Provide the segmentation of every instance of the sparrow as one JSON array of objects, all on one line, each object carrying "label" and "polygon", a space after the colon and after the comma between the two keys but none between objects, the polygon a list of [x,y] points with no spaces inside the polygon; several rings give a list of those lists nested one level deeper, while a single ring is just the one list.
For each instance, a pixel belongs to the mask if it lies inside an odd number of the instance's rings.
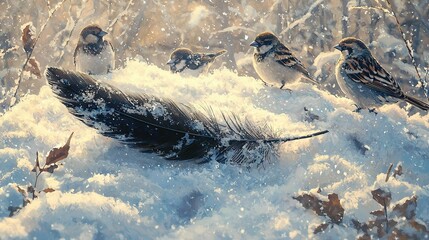
[{"label": "sparrow", "polygon": [[226,50],[221,50],[215,53],[193,53],[190,49],[184,48],[178,48],[171,53],[170,60],[166,64],[170,66],[171,72],[176,73],[183,73],[184,75],[197,76],[204,72],[208,72],[209,64],[211,63],[219,56],[227,52]]},{"label": "sparrow", "polygon": [[363,108],[374,108],[390,102],[397,102],[399,99],[405,101],[423,110],[429,110],[429,104],[426,103],[414,97],[405,94],[399,85],[395,80],[379,63],[372,55],[367,46],[361,40],[350,37],[341,40],[334,48],[338,49],[342,53],[336,66],[336,78],[339,86],[346,96],[354,101],[358,107],[357,111]]},{"label": "sparrow", "polygon": [[108,33],[104,31],[97,25],[89,25],[81,31],[79,40],[76,48],[74,54],[74,63],[77,71],[83,72],[91,75],[95,75],[106,74],[112,71],[115,67],[115,56],[113,48],[111,42],[102,39]]},{"label": "sparrow", "polygon": [[263,32],[258,35],[250,45],[255,48],[254,53],[253,64],[254,68],[259,76],[265,83],[269,83],[280,86],[280,90],[287,84],[293,83],[299,80],[301,76],[302,76],[314,83],[318,84],[317,81],[313,80],[306,68],[303,65],[292,53],[273,33],[267,32]]}]

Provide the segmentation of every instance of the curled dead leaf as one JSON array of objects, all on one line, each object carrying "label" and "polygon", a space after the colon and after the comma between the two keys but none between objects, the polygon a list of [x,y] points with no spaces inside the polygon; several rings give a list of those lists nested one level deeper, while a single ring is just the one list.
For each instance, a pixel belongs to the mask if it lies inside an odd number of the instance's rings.
[{"label": "curled dead leaf", "polygon": [[393,177],[400,176],[403,174],[403,169],[401,165],[402,164],[398,164],[394,171]]},{"label": "curled dead leaf", "polygon": [[9,206],[8,209],[9,213],[10,211],[9,217],[11,217],[15,215],[20,209],[22,209],[21,207]]},{"label": "curled dead leaf", "polygon": [[311,194],[304,193],[302,195],[292,198],[300,202],[304,208],[308,209],[312,209],[317,214],[321,216],[323,216],[322,207],[322,201],[320,200],[315,196]]},{"label": "curled dead leaf", "polygon": [[50,193],[56,191],[52,188],[47,188],[43,190],[43,192],[48,193]]},{"label": "curled dead leaf", "polygon": [[317,214],[321,216],[328,216],[332,222],[337,224],[341,222],[343,218],[344,214],[344,209],[341,205],[338,195],[334,193],[328,195],[329,201],[321,201],[316,195],[310,194],[305,193],[301,195],[293,198],[301,203],[303,207],[307,209],[311,209]]},{"label": "curled dead leaf", "polygon": [[26,24],[24,28],[22,30],[22,34],[21,38],[23,43],[23,47],[28,57],[30,55],[34,48],[36,38],[35,37],[35,29],[31,22],[27,24]]},{"label": "curled dead leaf", "polygon": [[58,165],[54,164],[52,165],[51,165],[47,168],[41,169],[42,173],[44,171],[46,172],[53,173],[55,169],[59,168],[58,167]]},{"label": "curled dead leaf", "polygon": [[378,189],[371,191],[371,193],[373,197],[373,199],[379,203],[380,205],[385,206],[389,206],[390,204],[391,199],[391,195],[390,191],[381,189],[382,188],[378,188]]},{"label": "curled dead leaf", "polygon": [[395,205],[392,211],[392,214],[393,216],[404,217],[407,219],[412,219],[416,216],[417,200],[417,196],[413,195],[410,199],[407,199],[404,203]]},{"label": "curled dead leaf", "polygon": [[333,193],[328,195],[328,197],[329,201],[324,201],[322,204],[323,208],[323,212],[332,220],[332,222],[339,224],[342,220],[344,215],[344,211],[345,211],[341,204],[338,195],[335,193]]},{"label": "curled dead leaf", "polygon": [[27,192],[30,193],[34,193],[35,191],[34,187],[30,185],[30,186],[27,187]]},{"label": "curled dead leaf", "polygon": [[329,225],[329,223],[323,223],[321,224],[317,227],[315,228],[314,233],[315,234],[325,231]]},{"label": "curled dead leaf", "polygon": [[18,185],[16,186],[19,193],[24,197],[26,197],[26,191],[23,189]]},{"label": "curled dead leaf", "polygon": [[422,232],[429,235],[429,230],[428,232],[426,225],[425,227],[424,223],[421,223],[416,220],[409,220],[408,222],[412,228],[414,228],[416,231],[421,232]]},{"label": "curled dead leaf", "polygon": [[46,160],[46,165],[48,165],[56,163],[64,159],[68,156],[68,151],[69,153],[71,139],[73,135],[73,133],[71,133],[70,138],[69,136],[68,140],[65,145],[59,148],[54,148],[49,152],[47,157]]},{"label": "curled dead leaf", "polygon": [[28,64],[26,65],[24,70],[29,72],[34,75],[38,77],[36,78],[41,78],[42,76],[40,69],[40,65],[33,56],[28,60]]},{"label": "curled dead leaf", "polygon": [[377,217],[383,217],[383,218],[385,217],[385,213],[384,210],[374,210],[376,211],[372,211],[369,213]]}]

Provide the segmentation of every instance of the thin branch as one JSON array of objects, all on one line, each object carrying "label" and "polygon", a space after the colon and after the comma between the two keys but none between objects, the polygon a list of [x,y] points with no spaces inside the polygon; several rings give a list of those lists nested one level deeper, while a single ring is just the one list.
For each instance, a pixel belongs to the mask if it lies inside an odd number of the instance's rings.
[{"label": "thin branch", "polygon": [[384,8],[380,7],[376,7],[362,6],[353,6],[348,8],[350,9],[348,10],[377,10],[387,14],[393,16],[393,14],[391,12]]},{"label": "thin branch", "polygon": [[86,5],[86,4],[88,1],[89,0],[85,0],[82,7],[78,13],[76,19],[75,21],[74,19],[74,24],[70,32],[69,33],[68,38],[64,46],[60,56],[57,62],[58,65],[61,61],[65,53],[65,49],[71,40],[71,37],[73,33],[76,28],[78,21],[79,21],[84,9],[85,9]]},{"label": "thin branch", "polygon": [[290,25],[279,34],[282,35],[286,33],[303,22],[304,22],[309,18],[312,16],[312,11],[324,1],[325,0],[317,0],[310,6],[306,14],[304,14],[304,15],[293,22],[289,24]]},{"label": "thin branch", "polygon": [[396,21],[397,25],[398,28],[401,34],[401,36],[405,44],[408,51],[408,53],[412,61],[413,65],[415,69],[420,82],[424,91],[425,96],[427,99],[428,95],[428,94],[426,90],[427,86],[428,85],[426,81],[423,80],[418,69],[418,67],[414,57],[414,52],[411,45],[411,40],[407,40],[404,32],[402,29],[401,25],[397,16],[390,1],[391,0],[386,0],[386,1],[390,8],[392,12],[392,14]]},{"label": "thin branch", "polygon": [[22,81],[24,71],[31,57],[35,47],[36,47],[37,43],[40,38],[42,33],[46,27],[50,20],[54,14],[66,0],[63,0],[59,3],[58,3],[52,11],[49,11],[49,15],[46,21],[42,27],[41,28],[34,42],[33,47],[29,53],[28,54],[25,62],[23,66],[22,67],[19,77],[17,86],[14,93],[13,98],[15,98],[15,101],[11,104],[10,108],[12,108],[17,102],[16,98],[20,85]]},{"label": "thin branch", "polygon": [[116,23],[120,20],[119,19],[123,17],[127,13],[129,8],[133,2],[133,0],[130,0],[127,5],[125,9],[120,13],[117,16],[111,23],[107,29],[107,31],[111,31]]}]

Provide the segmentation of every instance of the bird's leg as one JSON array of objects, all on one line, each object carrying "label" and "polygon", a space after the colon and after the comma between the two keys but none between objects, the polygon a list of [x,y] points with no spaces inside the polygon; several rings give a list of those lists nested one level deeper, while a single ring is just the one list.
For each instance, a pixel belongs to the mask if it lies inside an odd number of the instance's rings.
[{"label": "bird's leg", "polygon": [[368,108],[368,110],[370,113],[374,113],[376,116],[378,113],[378,111],[377,113],[376,108],[371,108],[373,109]]},{"label": "bird's leg", "polygon": [[282,80],[282,84],[280,88],[282,90],[283,90],[289,91],[289,93],[292,93],[292,90],[287,88],[282,88],[285,86],[285,82],[283,81]]},{"label": "bird's leg", "polygon": [[261,80],[263,82],[264,86],[269,87],[269,86],[265,81]]},{"label": "bird's leg", "polygon": [[357,108],[352,112],[360,113],[362,109],[363,110],[364,109],[360,107],[356,104],[353,105]]}]

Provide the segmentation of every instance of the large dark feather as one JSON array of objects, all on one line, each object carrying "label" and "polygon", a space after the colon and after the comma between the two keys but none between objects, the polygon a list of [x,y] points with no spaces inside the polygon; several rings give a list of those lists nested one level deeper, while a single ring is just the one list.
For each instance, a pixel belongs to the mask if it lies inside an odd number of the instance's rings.
[{"label": "large dark feather", "polygon": [[96,129],[103,135],[115,138],[130,146],[139,148],[145,151],[154,152],[163,156],[168,159],[180,160],[193,159],[199,159],[203,161],[216,160],[220,162],[231,162],[241,164],[259,164],[276,156],[278,143],[316,136],[328,132],[324,131],[308,135],[294,138],[279,138],[267,127],[258,127],[247,121],[243,123],[235,116],[224,116],[225,123],[221,124],[216,119],[212,111],[208,111],[204,114],[189,106],[179,105],[172,101],[143,94],[138,95],[127,94],[108,84],[98,82],[89,75],[50,67],[45,75],[53,91],[70,112],[87,125]]}]

